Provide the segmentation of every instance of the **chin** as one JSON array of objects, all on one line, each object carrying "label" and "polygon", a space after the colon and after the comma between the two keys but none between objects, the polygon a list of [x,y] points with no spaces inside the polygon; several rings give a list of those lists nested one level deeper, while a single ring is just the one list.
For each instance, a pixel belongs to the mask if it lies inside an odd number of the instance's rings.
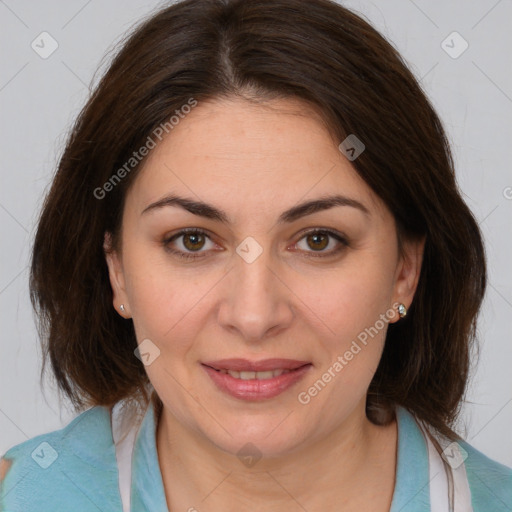
[{"label": "chin", "polygon": [[278,458],[298,450],[304,443],[306,439],[303,422],[300,426],[293,424],[289,421],[293,415],[283,421],[287,417],[288,413],[280,415],[279,419],[252,414],[242,415],[236,421],[231,422],[225,427],[229,434],[221,427],[216,424],[209,426],[208,431],[203,431],[205,436],[220,449],[232,455],[242,457],[246,455],[258,458]]}]

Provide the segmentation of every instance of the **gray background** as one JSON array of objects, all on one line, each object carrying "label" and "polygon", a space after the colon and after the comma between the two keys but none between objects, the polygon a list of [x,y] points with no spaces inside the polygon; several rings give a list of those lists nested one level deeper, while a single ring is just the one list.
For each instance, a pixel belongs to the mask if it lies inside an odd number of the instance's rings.
[{"label": "gray background", "polygon": [[[28,438],[65,426],[74,415],[68,404],[60,402],[55,389],[50,385],[42,393],[39,383],[41,353],[28,296],[28,265],[36,218],[62,149],[67,131],[87,97],[89,84],[96,82],[108,59],[103,59],[109,50],[136,22],[164,3],[147,0],[49,0],[45,2],[22,0],[0,0],[0,113],[1,117],[0,258],[0,313],[1,317],[0,396],[0,453]],[[398,48],[423,86],[443,120],[453,147],[460,186],[484,233],[491,276],[480,323],[481,357],[472,379],[459,430],[472,445],[494,459],[512,467],[512,370],[511,318],[512,314],[512,247],[510,229],[512,213],[511,132],[512,111],[511,34],[512,5],[510,0],[449,1],[441,0],[390,0],[374,2],[360,0],[343,3],[362,14]],[[38,36],[45,31],[58,42],[58,49],[45,60],[30,47],[34,40],[40,52],[52,49],[49,36]],[[461,34],[447,38],[454,30]],[[466,44],[470,46],[457,57]]]}]

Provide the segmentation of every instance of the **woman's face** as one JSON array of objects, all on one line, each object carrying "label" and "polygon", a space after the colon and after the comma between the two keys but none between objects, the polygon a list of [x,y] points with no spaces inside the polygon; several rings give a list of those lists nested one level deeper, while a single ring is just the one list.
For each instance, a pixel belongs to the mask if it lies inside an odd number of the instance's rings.
[{"label": "woman's face", "polygon": [[[132,319],[147,373],[164,405],[164,410],[185,428],[233,454],[249,441],[265,454],[276,456],[325,438],[357,416],[363,422],[366,392],[380,360],[388,322],[397,321],[396,302],[410,306],[421,265],[421,244],[405,243],[405,259],[399,257],[394,220],[390,212],[359,176],[314,113],[296,99],[273,101],[270,108],[239,100],[198,103],[150,153],[144,167],[127,194],[122,225],[122,252],[107,256],[116,309],[125,304],[124,316]],[[208,205],[191,212],[177,202],[164,201],[169,195]],[[300,205],[340,195],[338,203],[320,207]],[[256,362],[280,358],[265,365],[257,367]],[[193,229],[197,233],[180,234],[182,229]],[[265,372],[236,374],[261,368]]]}]

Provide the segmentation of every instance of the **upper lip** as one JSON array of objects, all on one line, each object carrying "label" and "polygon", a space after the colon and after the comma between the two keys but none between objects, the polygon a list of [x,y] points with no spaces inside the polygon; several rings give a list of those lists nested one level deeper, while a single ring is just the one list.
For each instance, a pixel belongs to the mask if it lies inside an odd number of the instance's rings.
[{"label": "upper lip", "polygon": [[311,362],[288,359],[281,359],[275,358],[256,361],[251,361],[246,359],[236,358],[231,359],[226,359],[203,362],[203,364],[217,370],[226,369],[224,370],[243,371],[264,371],[280,369],[284,369],[293,370],[308,364]]}]

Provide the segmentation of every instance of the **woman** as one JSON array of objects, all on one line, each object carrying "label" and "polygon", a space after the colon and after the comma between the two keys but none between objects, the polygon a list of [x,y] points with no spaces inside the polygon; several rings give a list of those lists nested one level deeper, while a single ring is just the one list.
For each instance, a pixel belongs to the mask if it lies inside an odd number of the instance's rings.
[{"label": "woman", "polygon": [[42,211],[34,246],[30,284],[46,354],[60,387],[82,413],[63,429],[31,439],[8,450],[2,462],[1,510],[207,511],[240,510],[505,511],[512,505],[512,470],[484,456],[452,430],[466,389],[475,324],[486,284],[484,249],[478,226],[457,189],[449,147],[440,120],[396,50],[362,19],[328,0],[186,0],[166,8],[144,23],[125,43],[76,122]]}]

